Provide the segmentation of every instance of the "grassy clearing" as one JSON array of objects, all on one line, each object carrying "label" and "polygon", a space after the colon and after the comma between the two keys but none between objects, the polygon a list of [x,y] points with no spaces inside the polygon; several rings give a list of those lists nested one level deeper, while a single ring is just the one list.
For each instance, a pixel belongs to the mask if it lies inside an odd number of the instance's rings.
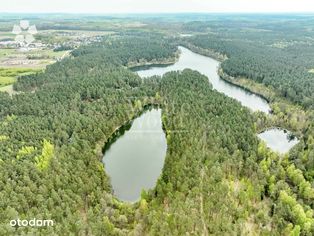
[{"label": "grassy clearing", "polygon": [[14,77],[4,77],[0,76],[0,87],[12,84],[12,83],[16,82],[16,78]]},{"label": "grassy clearing", "polygon": [[13,84],[17,79],[17,77],[32,74],[41,71],[40,69],[24,68],[0,68],[0,87],[1,87]]},{"label": "grassy clearing", "polygon": [[0,68],[0,76],[3,77],[13,77],[27,75],[40,71],[41,70],[29,68]]},{"label": "grassy clearing", "polygon": [[15,50],[16,49],[0,49],[0,58],[9,56],[13,54],[14,54]]},{"label": "grassy clearing", "polygon": [[54,52],[54,51],[50,49],[48,50],[34,50],[27,53],[26,56],[28,59],[33,60],[31,59],[38,60],[45,60],[47,59],[56,60],[62,57],[65,52],[67,51],[62,51]]},{"label": "grassy clearing", "polygon": [[13,85],[8,85],[6,86],[0,87],[0,92],[6,92],[10,94],[11,96],[14,92],[13,87]]}]

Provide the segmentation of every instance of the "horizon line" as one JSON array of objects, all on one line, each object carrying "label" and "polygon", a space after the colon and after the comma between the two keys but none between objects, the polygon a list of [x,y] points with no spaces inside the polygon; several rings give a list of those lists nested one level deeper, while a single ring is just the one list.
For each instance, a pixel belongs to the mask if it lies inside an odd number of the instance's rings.
[{"label": "horizon line", "polygon": [[35,12],[20,12],[16,11],[8,12],[2,11],[4,12],[0,12],[0,14],[57,14],[78,15],[149,15],[160,14],[158,15],[167,14],[314,14],[314,11],[279,11],[270,12],[250,11],[237,11],[231,12],[233,11],[227,12],[222,11],[204,12],[183,12],[185,11],[179,12],[127,12],[56,12]]}]

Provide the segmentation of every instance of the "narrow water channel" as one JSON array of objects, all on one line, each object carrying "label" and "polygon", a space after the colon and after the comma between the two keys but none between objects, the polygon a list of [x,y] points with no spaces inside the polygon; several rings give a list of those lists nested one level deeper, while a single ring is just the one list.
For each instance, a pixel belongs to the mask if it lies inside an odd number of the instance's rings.
[{"label": "narrow water channel", "polygon": [[[183,47],[178,47],[181,53],[178,61],[172,65],[162,66],[151,66],[139,67],[134,69],[138,74],[142,78],[158,75],[161,76],[167,72],[172,71],[181,71],[187,68],[197,71],[207,76],[214,89],[222,93],[239,101],[242,105],[247,107],[254,111],[261,111],[267,113],[269,113],[271,109],[267,101],[263,98],[237,86],[227,82],[221,79],[218,73],[219,64],[220,62],[212,58],[195,53],[188,49]],[[273,129],[258,135],[264,141],[265,141],[268,147],[280,153],[284,153],[290,150],[298,141],[298,139],[289,140],[286,134],[283,130]]]},{"label": "narrow water channel", "polygon": [[222,93],[239,101],[242,105],[247,107],[254,111],[261,111],[269,114],[270,108],[268,102],[263,98],[241,88],[237,86],[231,84],[221,79],[218,73],[218,68],[220,62],[212,58],[208,57],[195,53],[188,49],[183,47],[178,47],[181,52],[179,60],[175,64],[166,66],[139,67],[135,70],[141,78],[148,77],[155,75],[162,75],[170,71],[175,71],[179,70],[181,71],[187,68],[194,70],[196,70],[202,74],[206,75],[213,86],[213,88]]},{"label": "narrow water channel", "polygon": [[110,177],[115,196],[121,200],[132,202],[137,201],[140,197],[142,189],[146,190],[154,187],[158,178],[161,174],[166,154],[167,146],[165,134],[162,128],[161,115],[161,109],[153,108],[145,112],[139,117],[134,119],[132,123],[121,128],[113,138],[114,142],[105,147],[103,161],[106,172]]}]

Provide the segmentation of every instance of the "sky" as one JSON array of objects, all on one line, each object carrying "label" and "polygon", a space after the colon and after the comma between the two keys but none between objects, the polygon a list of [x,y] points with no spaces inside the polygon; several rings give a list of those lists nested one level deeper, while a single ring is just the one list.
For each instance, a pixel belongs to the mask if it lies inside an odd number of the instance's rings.
[{"label": "sky", "polygon": [[314,4],[312,0],[0,0],[0,12],[36,13],[46,13],[50,12],[59,13],[105,13],[164,13],[187,12],[205,12],[213,13],[240,12],[244,13],[253,12],[271,13],[276,12],[314,12]]}]

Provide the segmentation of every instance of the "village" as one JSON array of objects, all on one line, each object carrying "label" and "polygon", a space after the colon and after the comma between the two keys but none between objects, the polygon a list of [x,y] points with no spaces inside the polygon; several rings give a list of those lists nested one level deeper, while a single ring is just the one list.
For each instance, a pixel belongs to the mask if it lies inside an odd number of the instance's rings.
[{"label": "village", "polygon": [[66,31],[44,30],[36,34],[33,41],[27,45],[23,42],[16,40],[15,35],[8,33],[0,32],[0,92],[2,91],[12,94],[13,90],[12,84],[16,81],[18,77],[42,71],[46,68],[46,66],[62,59],[70,56],[70,52],[82,45],[87,45],[94,42],[99,42],[106,33],[106,32],[79,31],[71,30]]}]

